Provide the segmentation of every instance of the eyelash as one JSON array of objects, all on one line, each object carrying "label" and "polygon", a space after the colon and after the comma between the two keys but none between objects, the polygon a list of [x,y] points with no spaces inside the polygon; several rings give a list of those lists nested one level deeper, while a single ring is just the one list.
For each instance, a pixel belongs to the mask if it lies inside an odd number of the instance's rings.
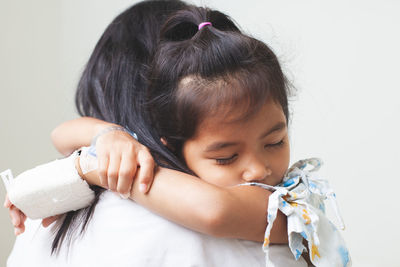
[{"label": "eyelash", "polygon": [[[237,158],[238,154],[234,154],[234,155],[228,158],[223,158],[215,159],[218,165],[227,165],[232,163]],[[265,148],[276,148],[280,147],[284,145],[284,140],[282,140],[278,142],[279,143],[265,145]]]},{"label": "eyelash", "polygon": [[218,165],[227,165],[231,163],[236,159],[238,155],[236,154],[234,154],[234,155],[228,158],[223,158],[215,159]]},{"label": "eyelash", "polygon": [[284,140],[279,141],[278,143],[265,145],[264,147],[267,148],[276,148],[280,147],[284,145]]}]

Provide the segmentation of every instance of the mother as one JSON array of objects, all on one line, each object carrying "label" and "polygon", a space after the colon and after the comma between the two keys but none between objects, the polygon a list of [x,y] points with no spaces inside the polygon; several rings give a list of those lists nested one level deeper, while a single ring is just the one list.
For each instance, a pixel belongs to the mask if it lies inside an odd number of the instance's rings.
[{"label": "mother", "polygon": [[[82,266],[95,264],[125,266],[137,265],[172,266],[183,266],[195,264],[206,266],[228,264],[232,266],[262,265],[262,252],[258,244],[235,240],[217,239],[194,233],[155,216],[149,216],[148,212],[134,203],[120,200],[112,194],[107,193],[102,195],[95,211],[93,206],[83,211],[68,213],[61,223],[52,247],[53,251],[58,251],[65,256],[51,257],[45,253],[50,233],[42,229],[36,233],[32,232],[33,225],[29,225],[26,234],[19,237],[9,261],[10,266],[27,261],[32,265],[32,260],[30,256],[19,257],[20,253],[28,253],[37,260],[38,265],[65,264],[69,266]],[[82,115],[88,115],[128,127],[138,133],[140,141],[151,149],[160,165],[166,162],[159,161],[161,157],[176,169],[185,171],[184,167],[175,162],[165,154],[155,153],[161,141],[148,138],[149,125],[143,125],[145,115],[142,110],[146,82],[144,78],[148,61],[153,52],[160,26],[160,17],[164,19],[171,12],[185,6],[180,2],[156,2],[140,3],[118,16],[105,32],[95,49],[82,77],[77,94],[78,106]],[[185,174],[165,169],[158,173],[150,194],[146,195],[135,192],[134,199],[139,203],[177,222],[195,230],[208,234],[261,241],[265,227],[266,199],[268,192],[254,188],[238,189],[243,197],[234,200],[223,190],[202,182]],[[72,140],[64,147],[59,147],[60,151],[67,153],[71,149],[88,144],[98,125],[105,126],[110,124],[87,118],[60,126],[54,133],[56,144],[60,144],[58,140]],[[172,186],[179,179],[196,187],[196,194],[185,204],[210,203],[183,215],[176,209],[180,191]],[[139,147],[137,154],[145,150],[127,135],[112,132],[102,136],[103,144],[115,139],[121,144],[132,143]],[[61,246],[66,239],[73,237],[79,227],[86,231],[82,238],[73,241],[69,255]],[[115,174],[108,172],[108,186],[112,189],[119,189],[115,181]],[[112,170],[113,152],[109,154],[107,167]],[[64,129],[80,129],[83,134],[72,134]],[[130,231],[136,228],[144,229],[141,233]],[[79,219],[83,219],[85,223],[79,226]],[[217,208],[214,204],[217,200],[220,204]],[[142,216],[146,218],[145,222],[139,220]],[[159,199],[166,201],[160,206]],[[64,139],[65,135],[75,138]],[[102,190],[97,188],[98,197]],[[92,215],[92,222],[86,224]],[[114,225],[112,232],[106,232]],[[180,249],[178,255],[176,249],[177,245]],[[139,161],[141,168],[146,167]],[[135,29],[139,24],[141,29]],[[246,225],[241,224],[246,219]],[[123,151],[116,151],[125,155]],[[282,242],[282,238],[276,238]]]}]

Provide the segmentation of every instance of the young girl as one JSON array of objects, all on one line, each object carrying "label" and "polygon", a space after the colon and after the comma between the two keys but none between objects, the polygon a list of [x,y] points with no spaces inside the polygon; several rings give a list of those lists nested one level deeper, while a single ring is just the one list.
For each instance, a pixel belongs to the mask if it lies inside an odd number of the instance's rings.
[{"label": "young girl", "polygon": [[[260,196],[259,189],[235,186],[247,182],[257,182],[263,184],[275,185],[281,182],[289,164],[289,147],[287,133],[288,112],[285,81],[276,57],[265,44],[237,32],[233,24],[220,13],[201,9],[192,8],[181,12],[167,21],[161,34],[162,38],[151,66],[147,108],[149,116],[143,118],[144,124],[151,127],[142,129],[153,141],[154,146],[150,147],[158,160],[166,166],[191,172],[209,184],[204,184],[199,181],[185,177],[167,180],[175,189],[171,190],[165,206],[152,209],[185,225],[193,225],[193,218],[186,216],[198,214],[198,210],[212,208],[209,199],[196,198],[199,187],[209,192],[228,192],[232,202],[237,204],[247,197],[251,204],[256,206],[266,199],[256,199]],[[134,185],[131,196],[140,203],[146,204],[146,199],[157,196],[157,182],[177,174],[162,168],[148,196],[139,193],[138,184]],[[237,218],[235,211],[252,216],[245,222],[248,226],[259,224],[261,220],[250,211],[236,208],[231,209],[232,218]],[[178,207],[180,213],[173,210],[173,206]],[[146,135],[139,135],[139,141]],[[193,204],[201,204],[193,209]],[[175,203],[180,199],[186,202]],[[251,218],[257,218],[255,224]],[[210,199],[214,202],[220,198]],[[261,240],[259,236],[253,240]]]}]

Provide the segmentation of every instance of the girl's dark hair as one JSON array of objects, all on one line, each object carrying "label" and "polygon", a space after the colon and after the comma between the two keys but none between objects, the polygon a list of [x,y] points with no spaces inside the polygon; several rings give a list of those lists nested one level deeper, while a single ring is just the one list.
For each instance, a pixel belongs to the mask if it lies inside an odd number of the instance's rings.
[{"label": "girl's dark hair", "polygon": [[[144,94],[147,85],[146,78],[149,63],[157,45],[161,26],[171,14],[185,7],[185,3],[178,0],[154,0],[140,2],[134,5],[116,17],[109,25],[96,45],[79,81],[75,99],[77,110],[81,116],[90,116],[125,126],[143,136],[139,130],[144,128],[142,119]],[[91,186],[95,193],[95,200],[90,207],[76,211],[69,212],[54,226],[55,235],[52,245],[52,254],[57,253],[65,239],[69,243],[79,227],[82,234],[93,213],[99,198],[104,189],[95,186]]]},{"label": "girl's dark hair", "polygon": [[[289,120],[287,92],[288,88],[286,80],[277,58],[270,48],[262,42],[241,33],[229,17],[218,11],[191,6],[179,11],[167,20],[161,31],[160,42],[152,62],[149,75],[149,86],[147,94],[147,106],[151,129],[152,139],[156,141],[163,137],[169,146],[159,145],[156,155],[162,163],[169,167],[190,173],[181,154],[182,148],[185,141],[194,136],[197,128],[205,118],[217,114],[226,117],[239,107],[243,114],[239,119],[244,119],[253,114],[270,98],[281,106],[287,120]],[[200,31],[197,26],[203,22],[211,22],[213,26],[204,26]]]}]

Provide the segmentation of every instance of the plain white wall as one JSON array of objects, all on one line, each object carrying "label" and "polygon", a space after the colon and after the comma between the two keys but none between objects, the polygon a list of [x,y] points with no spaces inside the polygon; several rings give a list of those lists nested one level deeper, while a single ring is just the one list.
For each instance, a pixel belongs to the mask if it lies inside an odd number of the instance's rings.
[{"label": "plain white wall", "polygon": [[[355,266],[400,266],[396,254],[399,248],[400,232],[396,229],[399,220],[396,191],[400,185],[397,165],[400,158],[399,87],[400,38],[398,32],[400,21],[400,2],[391,0],[359,1],[320,1],[304,0],[258,1],[254,0],[238,1],[209,0],[192,2],[196,4],[205,4],[231,15],[244,30],[268,43],[278,55],[289,78],[297,89],[297,94],[292,103],[293,112],[291,130],[292,160],[313,156],[323,157],[325,164],[324,171],[336,191],[347,228],[343,234],[348,244]],[[55,126],[65,120],[77,117],[73,101],[73,95],[78,78],[96,42],[107,25],[117,14],[136,1],[119,0],[109,1],[103,0],[21,1],[1,0],[0,8],[0,171],[10,168],[17,174],[24,170],[60,156],[52,146],[49,135]],[[14,241],[11,224],[6,209],[0,209],[0,266],[4,264]],[[0,185],[0,199],[4,200],[5,190]]]}]

